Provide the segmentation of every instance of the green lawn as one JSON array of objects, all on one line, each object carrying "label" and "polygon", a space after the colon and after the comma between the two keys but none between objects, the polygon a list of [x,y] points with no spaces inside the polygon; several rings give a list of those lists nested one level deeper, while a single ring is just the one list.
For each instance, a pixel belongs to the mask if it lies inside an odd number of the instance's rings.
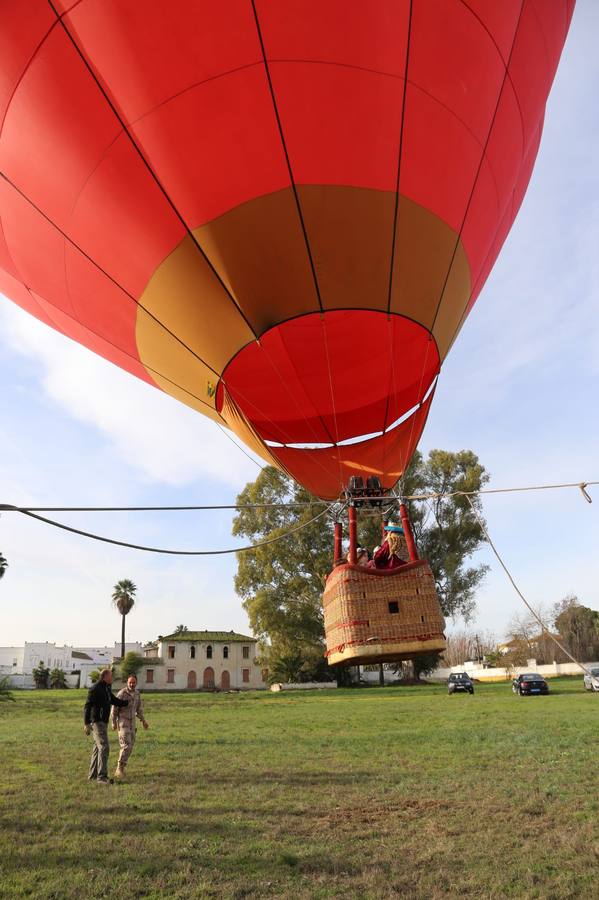
[{"label": "green lawn", "polygon": [[[15,692],[16,701],[0,707],[0,897],[81,898],[293,897],[410,898],[596,898],[599,894],[599,806],[597,748],[599,696],[584,693],[580,679],[552,681],[550,697],[516,698],[507,684],[478,686],[474,695],[447,696],[444,687],[378,688],[299,693],[195,694],[146,695],[146,714],[152,729],[139,733],[127,783],[105,787],[86,781],[90,742],[83,734],[81,712],[86,692]],[[116,761],[116,740],[112,735],[111,772]]]}]

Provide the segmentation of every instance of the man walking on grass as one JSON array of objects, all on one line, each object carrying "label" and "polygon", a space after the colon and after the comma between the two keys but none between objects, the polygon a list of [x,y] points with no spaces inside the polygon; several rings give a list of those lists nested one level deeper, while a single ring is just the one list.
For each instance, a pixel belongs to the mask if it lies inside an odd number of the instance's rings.
[{"label": "man walking on grass", "polygon": [[136,735],[136,718],[139,718],[146,731],[149,726],[144,717],[142,701],[137,685],[137,678],[135,674],[131,674],[127,681],[127,686],[118,692],[117,699],[129,701],[125,708],[115,706],[112,711],[112,727],[114,731],[118,728],[120,751],[118,762],[115,774],[116,779],[123,780],[125,776],[125,767],[133,749]]},{"label": "man walking on grass", "polygon": [[102,784],[109,784],[108,769],[109,744],[107,727],[109,721],[111,705],[121,708],[127,707],[128,701],[120,699],[113,694],[110,686],[113,679],[111,669],[103,669],[95,685],[90,688],[84,708],[84,731],[86,735],[93,733],[94,745],[92,751],[88,780],[94,780]]}]

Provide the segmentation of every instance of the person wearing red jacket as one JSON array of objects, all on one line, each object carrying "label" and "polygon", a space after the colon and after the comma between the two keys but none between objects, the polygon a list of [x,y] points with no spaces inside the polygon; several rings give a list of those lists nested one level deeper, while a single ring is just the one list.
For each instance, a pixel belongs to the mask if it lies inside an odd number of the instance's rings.
[{"label": "person wearing red jacket", "polygon": [[384,527],[387,533],[387,537],[383,543],[374,553],[373,559],[374,567],[378,569],[394,569],[404,565],[408,562],[399,555],[400,547],[399,536],[404,534],[402,526],[391,522]]}]

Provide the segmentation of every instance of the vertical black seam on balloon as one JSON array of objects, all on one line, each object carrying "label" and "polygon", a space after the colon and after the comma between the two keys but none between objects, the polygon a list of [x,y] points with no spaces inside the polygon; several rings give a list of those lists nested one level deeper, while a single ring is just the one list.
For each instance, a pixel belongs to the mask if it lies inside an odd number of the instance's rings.
[{"label": "vertical black seam on balloon", "polygon": [[[430,394],[425,401],[427,405],[426,411],[421,423],[420,432],[421,436],[426,425],[438,383],[441,371],[441,365],[439,365],[434,385]],[[400,498],[403,493],[403,486],[405,478],[411,459],[411,455],[402,464],[402,473],[398,481]],[[413,414],[409,437],[406,446],[406,456],[413,436],[414,430],[415,419],[421,411],[424,404],[420,404],[419,408]]]},{"label": "vertical black seam on balloon", "polygon": [[[523,11],[526,0],[521,0],[521,7],[513,37],[509,55],[500,89],[485,143],[482,152],[460,228],[456,238],[453,251],[431,325],[429,330],[434,331],[435,324],[440,310],[447,285],[451,274],[464,227],[466,223],[470,207],[478,182],[483,163],[486,158],[486,152],[493,130],[508,74],[509,67],[516,43]],[[470,292],[465,305],[467,309],[470,298]]]},{"label": "vertical black seam on balloon", "polygon": [[[510,194],[509,199],[504,206],[492,239],[489,245],[489,247],[472,288],[470,296],[451,338],[448,348],[449,350],[461,328],[468,313],[471,298],[476,292],[480,283],[481,275],[490,256],[502,223],[508,208],[511,204],[513,218],[518,213],[513,211],[516,187],[515,185]],[[536,153],[538,153],[541,136],[543,127],[544,115],[541,115],[528,144],[523,154],[522,161],[525,162],[527,158],[534,138],[538,136]]]},{"label": "vertical black seam on balloon", "polygon": [[161,181],[134,138],[107,92],[101,84],[94,70],[54,6],[51,0],[47,0],[65,34],[91,76],[102,96],[117,119],[135,151],[185,231],[223,289],[226,295],[257,340],[258,336],[254,327],[242,309],[233,296],[183,217]]},{"label": "vertical black seam on balloon", "polygon": [[520,119],[522,132],[522,143],[524,148],[524,119],[518,96],[512,79],[508,70],[508,66],[498,45],[494,36],[485,23],[480,17],[472,8],[466,0],[459,0],[462,4],[480,24],[485,31],[496,48],[499,56],[507,72],[507,78],[512,88]]},{"label": "vertical black seam on balloon", "polygon": [[[320,311],[324,314],[324,310],[309,240],[302,212],[296,185],[285,139],[276,99],[269,66],[267,60],[263,37],[256,7],[255,0],[252,0],[252,6],[258,38],[260,45],[267,82],[273,105],[273,109],[285,158],[291,185],[308,258]],[[330,437],[330,432],[320,414],[319,417],[325,431]],[[335,442],[331,436],[331,443]],[[334,398],[332,400],[334,407]]]},{"label": "vertical black seam on balloon", "polygon": [[255,0],[251,0],[257,33],[262,55],[264,68],[271,97],[278,130],[294,197],[299,220],[304,239],[320,311],[324,311],[312,254],[307,232],[291,164],[285,139],[276,99],[269,66],[266,55],[265,47],[256,7]]},{"label": "vertical black seam on balloon", "polygon": [[[492,252],[495,242],[508,207],[511,203],[512,209],[512,215],[515,215],[513,211],[516,184],[511,192],[510,197],[504,208],[488,250],[471,291],[470,295],[448,345],[448,352],[460,331],[463,324],[468,313],[471,297],[475,294],[480,282],[481,274],[483,272],[488,259]],[[525,162],[535,137],[538,136],[537,151],[538,152],[544,117],[545,108],[544,106],[536,127],[533,132],[527,146],[523,149],[522,162]],[[510,78],[508,72],[508,77],[513,86]]]},{"label": "vertical black seam on balloon", "polygon": [[[422,407],[422,399],[423,393],[422,389],[424,376],[426,369],[429,354],[433,338],[429,336],[424,357],[417,394],[419,407],[415,414],[413,415],[407,444],[406,445],[406,452],[412,440],[414,430],[415,418],[417,414]],[[405,462],[404,471],[409,463],[409,459]]]},{"label": "vertical black seam on balloon", "polygon": [[400,191],[400,182],[402,162],[405,116],[407,96],[408,76],[411,42],[413,0],[410,0],[408,19],[408,25],[404,74],[404,83],[401,110],[401,118],[399,142],[395,195],[395,203],[393,221],[390,264],[387,314],[389,315],[391,308],[396,239],[397,231],[397,221],[399,213]]},{"label": "vertical black seam on balloon", "polygon": [[[408,74],[411,40],[413,0],[410,0],[407,26],[406,54],[404,70],[404,80],[401,111],[401,117],[396,182],[391,247],[387,312],[389,318],[391,308],[396,239],[397,235],[397,223],[399,212],[399,198],[401,166],[403,151],[403,141],[408,79]],[[390,342],[391,368],[391,388],[395,387],[395,368],[393,362],[394,347],[391,337]],[[383,432],[385,432],[389,413],[390,391],[387,391],[385,410],[383,420]],[[385,452],[383,448],[383,463],[380,469],[384,470]]]},{"label": "vertical black seam on balloon", "polygon": [[[504,217],[510,203],[512,208],[511,213],[513,217],[518,213],[514,213],[515,186],[511,192],[510,199],[504,209],[504,213],[500,220],[495,232],[484,260],[472,289],[471,296],[475,294],[479,286],[482,273],[491,254]],[[470,298],[466,305],[452,336],[448,346],[448,350],[453,344],[461,328],[468,313]],[[541,116],[534,135],[539,135],[539,144],[542,131],[543,116]],[[527,153],[530,148],[532,142],[532,138],[527,149]],[[537,143],[537,154],[539,148]],[[523,158],[526,159],[526,153]]]},{"label": "vertical black seam on balloon", "polygon": [[[122,285],[88,254],[52,220],[18,187],[0,170],[0,177],[5,181],[34,209],[73,247],[113,284],[129,299],[155,322],[159,326],[195,358],[204,365],[214,374],[216,378],[220,378],[219,373],[190,347],[147,309]],[[122,352],[126,352],[116,345],[111,344]],[[101,338],[110,344],[109,339]],[[141,360],[137,361],[146,366]],[[87,324],[83,327],[88,328]]]},{"label": "vertical black seam on balloon", "polygon": [[[339,483],[339,493],[341,494],[345,486],[343,483],[343,471],[341,459],[341,452],[338,446],[339,438],[339,429],[337,420],[333,382],[329,353],[326,323],[324,316],[321,316],[321,324],[323,332],[323,340],[326,357],[333,417],[333,423],[336,435],[335,448],[334,453],[337,460]],[[330,434],[329,430],[323,420],[326,430]]]}]

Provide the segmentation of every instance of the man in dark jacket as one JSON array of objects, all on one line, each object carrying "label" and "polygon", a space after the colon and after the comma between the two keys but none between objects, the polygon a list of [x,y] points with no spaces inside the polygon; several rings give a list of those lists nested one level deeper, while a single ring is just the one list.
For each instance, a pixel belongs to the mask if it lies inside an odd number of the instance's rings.
[{"label": "man in dark jacket", "polygon": [[113,694],[110,687],[113,677],[110,669],[103,669],[95,685],[89,690],[84,709],[84,731],[86,735],[93,733],[94,742],[88,778],[103,784],[109,784],[108,769],[109,744],[107,727],[109,721],[111,704],[120,707],[128,706],[128,700],[121,700]]}]

